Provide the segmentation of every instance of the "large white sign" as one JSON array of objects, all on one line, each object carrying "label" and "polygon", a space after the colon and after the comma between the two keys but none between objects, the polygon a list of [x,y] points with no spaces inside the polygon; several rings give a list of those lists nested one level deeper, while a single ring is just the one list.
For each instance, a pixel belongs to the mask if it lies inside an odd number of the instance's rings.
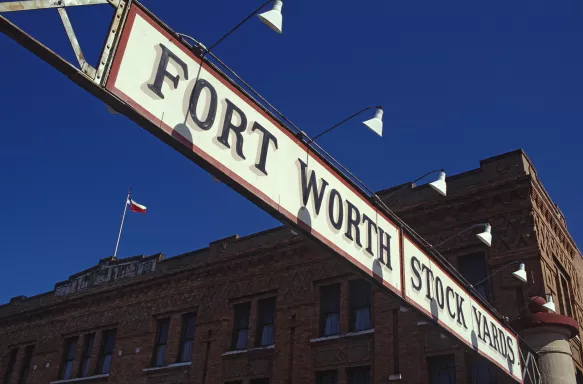
[{"label": "large white sign", "polygon": [[461,285],[451,278],[449,274],[433,261],[405,235],[403,240],[404,260],[404,287],[405,299],[428,316],[455,335],[467,345],[490,360],[518,380],[522,382],[522,371],[517,337],[483,308]]},{"label": "large white sign", "polygon": [[[275,215],[291,221],[394,292],[402,297],[401,263],[405,255],[401,255],[400,240],[402,236],[398,227],[373,205],[336,171],[223,76],[198,58],[139,7],[132,4],[105,87],[157,126],[167,140],[174,140],[173,145],[205,168],[220,172],[231,180],[238,190]],[[503,364],[497,350],[489,349],[486,344],[479,351],[520,380],[516,338],[509,347],[505,333],[504,342],[514,355],[514,365]],[[496,324],[495,333],[500,339],[504,328],[480,308],[484,323]],[[463,340],[470,340],[472,335],[458,327],[449,327],[451,331]],[[465,294],[464,299],[468,308],[466,324],[471,324],[471,298]],[[425,309],[423,297],[408,296],[421,309]],[[430,260],[424,253],[418,252],[418,260],[429,266]],[[405,277],[410,279],[411,274],[407,268]],[[453,287],[455,283],[447,278],[448,284]],[[463,293],[456,284],[456,292]]]}]

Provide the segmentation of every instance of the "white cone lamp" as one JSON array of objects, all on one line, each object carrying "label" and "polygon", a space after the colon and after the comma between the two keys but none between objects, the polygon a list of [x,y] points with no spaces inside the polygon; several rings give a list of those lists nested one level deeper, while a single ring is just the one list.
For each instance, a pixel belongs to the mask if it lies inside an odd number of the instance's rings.
[{"label": "white cone lamp", "polygon": [[486,246],[491,247],[492,240],[491,227],[489,224],[485,224],[485,227],[484,232],[480,233],[476,235],[480,241],[482,241]]},{"label": "white cone lamp", "polygon": [[378,108],[376,112],[374,117],[371,119],[363,122],[364,126],[365,125],[380,136],[382,137],[383,123],[382,121],[383,111],[381,108]]},{"label": "white cone lamp", "polygon": [[281,12],[283,4],[281,0],[275,0],[273,7],[270,11],[265,12],[258,15],[259,19],[273,30],[278,33],[282,34],[282,14]]},{"label": "white cone lamp", "polygon": [[549,294],[548,297],[547,303],[542,306],[555,314],[556,310],[555,304],[554,304],[552,295]]},{"label": "white cone lamp", "polygon": [[446,176],[445,172],[442,171],[439,176],[439,180],[429,183],[430,187],[431,187],[436,191],[443,196],[446,196],[447,193]]},{"label": "white cone lamp", "polygon": [[527,276],[524,263],[520,263],[519,268],[518,270],[513,272],[512,275],[518,280],[524,283],[528,282],[527,281]]}]

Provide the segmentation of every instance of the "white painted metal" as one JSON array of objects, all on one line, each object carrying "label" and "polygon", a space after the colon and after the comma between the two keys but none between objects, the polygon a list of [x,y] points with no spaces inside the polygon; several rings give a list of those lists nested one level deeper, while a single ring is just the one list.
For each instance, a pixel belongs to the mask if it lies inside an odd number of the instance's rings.
[{"label": "white painted metal", "polygon": [[57,8],[75,6],[97,5],[111,2],[107,0],[28,0],[26,1],[12,1],[0,3],[0,13],[7,12],[34,10],[52,8]]}]

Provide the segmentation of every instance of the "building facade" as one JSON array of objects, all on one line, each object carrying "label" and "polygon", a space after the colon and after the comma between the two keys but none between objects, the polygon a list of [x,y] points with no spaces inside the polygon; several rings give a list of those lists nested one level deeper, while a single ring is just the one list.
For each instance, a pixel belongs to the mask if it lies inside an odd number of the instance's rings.
[{"label": "building facade", "polygon": [[[348,262],[286,227],[282,227],[242,238],[235,236],[213,242],[206,248],[167,259],[161,254],[123,259],[104,258],[94,267],[75,274],[55,285],[55,290],[33,297],[16,297],[0,308],[0,378],[5,383],[218,383],[247,384],[280,383],[505,383],[513,382],[492,365],[402,301],[367,279]],[[381,191],[377,194],[407,223],[434,245],[475,223],[489,222],[493,227],[493,247],[484,247],[470,231],[444,244],[439,250],[471,282],[479,281],[511,262],[524,261],[529,275],[528,284],[520,284],[511,279],[512,268],[505,268],[476,289],[512,321],[529,317],[528,298],[552,292],[559,312],[583,323],[583,303],[580,281],[583,277],[583,258],[568,233],[565,219],[544,190],[529,159],[521,150],[481,161],[480,168],[448,178],[448,198],[438,196],[426,186]],[[581,336],[568,339],[573,368],[581,381]]]}]

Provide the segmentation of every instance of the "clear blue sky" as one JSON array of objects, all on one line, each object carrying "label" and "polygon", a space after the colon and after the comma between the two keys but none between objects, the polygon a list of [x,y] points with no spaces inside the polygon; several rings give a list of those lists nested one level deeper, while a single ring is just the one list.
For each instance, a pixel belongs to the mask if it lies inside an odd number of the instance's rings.
[{"label": "clear blue sky", "polygon": [[[323,138],[320,143],[373,189],[381,189],[413,179],[431,169],[444,167],[450,175],[478,167],[480,159],[523,147],[534,162],[548,192],[565,213],[571,233],[579,245],[583,244],[581,154],[583,135],[583,4],[580,0],[542,1],[428,1],[373,0],[369,1],[284,1],[284,34],[279,36],[254,19],[218,47],[214,52],[306,132],[314,135],[364,106],[382,104],[385,108],[385,137],[380,139],[355,122]],[[104,105],[5,36],[0,35],[0,132],[0,252],[3,266],[0,276],[0,304],[17,295],[31,295],[51,290],[54,284],[112,254],[127,189],[133,187],[135,200],[149,207],[146,215],[132,214],[127,217],[119,257],[164,252],[168,257],[209,245],[210,241],[235,234],[245,235],[277,225],[273,219],[227,187],[213,182],[208,174],[122,116],[109,115]],[[144,0],[145,5],[170,26],[209,45],[261,3],[254,0]],[[106,5],[68,9],[87,59],[95,65],[112,10]],[[57,51],[74,61],[56,9],[7,15],[13,21]]]}]

